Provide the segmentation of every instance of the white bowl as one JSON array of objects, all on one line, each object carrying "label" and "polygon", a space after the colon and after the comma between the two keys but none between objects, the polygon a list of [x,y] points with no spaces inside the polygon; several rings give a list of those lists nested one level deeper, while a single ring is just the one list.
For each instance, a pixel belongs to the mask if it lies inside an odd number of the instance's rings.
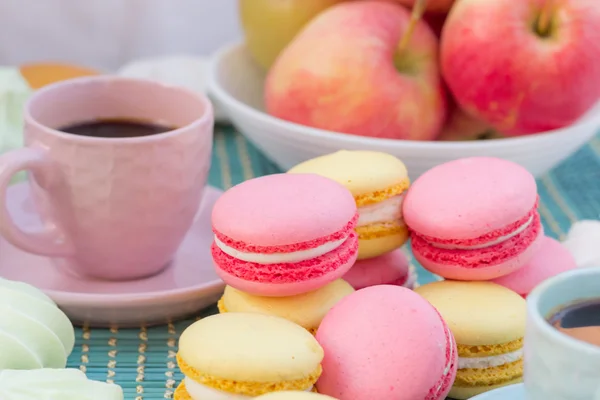
[{"label": "white bowl", "polygon": [[522,165],[534,175],[539,176],[550,170],[594,137],[600,126],[600,103],[575,125],[550,132],[522,137],[481,141],[444,142],[440,141],[413,141],[370,138],[317,129],[285,121],[269,115],[264,111],[263,92],[265,73],[251,58],[244,45],[235,44],[219,51],[213,59],[209,71],[208,84],[209,92],[227,115],[235,127],[282,169],[286,170],[299,163],[315,157],[343,149],[352,150],[370,150],[386,152],[398,156],[406,165],[413,180],[432,167],[454,159],[476,156],[491,156],[511,160]]}]

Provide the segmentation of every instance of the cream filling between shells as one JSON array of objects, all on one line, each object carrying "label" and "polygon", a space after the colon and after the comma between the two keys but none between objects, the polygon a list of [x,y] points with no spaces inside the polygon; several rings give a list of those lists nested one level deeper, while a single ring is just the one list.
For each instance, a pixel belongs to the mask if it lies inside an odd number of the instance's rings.
[{"label": "cream filling between shells", "polygon": [[508,240],[517,235],[521,233],[530,226],[533,221],[534,216],[531,216],[525,223],[520,226],[514,231],[509,234],[499,237],[492,241],[477,245],[467,246],[458,245],[452,244],[444,244],[429,242],[434,247],[443,249],[458,250],[473,250],[485,248],[493,246],[501,243]]},{"label": "cream filling between shells", "polygon": [[482,357],[459,357],[458,362],[458,369],[484,369],[489,368],[496,367],[514,362],[522,358],[523,356],[523,350],[522,348],[512,352],[498,355],[494,356]]},{"label": "cream filling between shells", "polygon": [[402,221],[402,203],[404,199],[404,193],[396,195],[377,203],[364,206],[358,208],[359,219],[358,217],[357,227],[365,226],[373,224],[394,221]]},{"label": "cream filling between shells", "polygon": [[228,255],[235,258],[243,261],[267,265],[269,264],[290,263],[295,263],[319,257],[332,251],[341,246],[346,241],[349,235],[339,240],[329,242],[314,248],[286,253],[274,253],[270,254],[243,252],[227,245],[221,241],[215,236],[214,240],[218,248]]}]

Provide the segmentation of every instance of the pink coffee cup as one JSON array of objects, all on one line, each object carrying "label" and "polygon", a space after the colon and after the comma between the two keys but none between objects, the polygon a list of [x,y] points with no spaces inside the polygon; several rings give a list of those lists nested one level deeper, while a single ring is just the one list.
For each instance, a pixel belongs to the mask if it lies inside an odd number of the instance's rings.
[{"label": "pink coffee cup", "polygon": [[[25,107],[25,147],[0,156],[0,232],[6,240],[25,251],[53,258],[60,267],[76,274],[111,280],[124,280],[140,278],[158,273],[168,265],[190,227],[198,210],[210,165],[212,145],[213,111],[208,99],[183,89],[144,80],[104,76],[80,78],[51,85],[36,92]],[[76,123],[115,118],[152,121],[178,127],[171,131],[143,137],[105,138],[82,136],[61,132],[56,129]],[[7,209],[7,188],[13,175],[22,170],[28,170],[34,205],[45,227],[39,231],[29,232],[17,226]]]}]

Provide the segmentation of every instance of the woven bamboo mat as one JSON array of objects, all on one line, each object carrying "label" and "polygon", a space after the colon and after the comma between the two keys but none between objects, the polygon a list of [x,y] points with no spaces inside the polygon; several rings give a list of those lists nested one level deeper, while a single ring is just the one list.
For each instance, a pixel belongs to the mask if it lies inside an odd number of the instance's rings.
[{"label": "woven bamboo mat", "polygon": [[[91,379],[114,382],[122,386],[127,400],[148,400],[169,399],[181,377],[175,361],[178,337],[189,324],[202,317],[216,312],[216,308],[212,306],[194,319],[157,327],[133,329],[76,329],[77,342],[76,347],[69,359],[69,367],[80,368],[86,372]],[[539,208],[547,235],[563,239],[574,221],[584,219],[600,219],[600,134],[585,147],[549,174],[537,181],[541,200]],[[212,167],[209,179],[211,185],[226,189],[245,180],[258,176],[279,172],[278,168],[267,159],[230,126],[216,127]],[[419,267],[419,283],[423,284],[435,280],[434,276]]]}]

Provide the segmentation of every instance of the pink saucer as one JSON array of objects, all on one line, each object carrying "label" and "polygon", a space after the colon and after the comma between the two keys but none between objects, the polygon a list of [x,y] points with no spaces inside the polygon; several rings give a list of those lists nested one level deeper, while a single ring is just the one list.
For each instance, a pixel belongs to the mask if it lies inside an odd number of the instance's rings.
[{"label": "pink saucer", "polygon": [[[122,327],[156,324],[190,315],[216,301],[223,292],[224,284],[218,277],[213,266],[210,248],[213,237],[210,220],[213,205],[223,192],[207,185],[196,220],[175,256],[170,266],[158,275],[140,280],[120,282],[103,281],[78,277],[61,271],[47,258],[24,252],[0,238],[0,276],[7,279],[27,282],[39,288],[52,298],[75,324],[87,323],[91,326],[106,326],[115,324]],[[40,222],[29,196],[30,189],[26,182],[10,186],[8,193],[8,207],[16,222],[25,230],[39,226]]]}]

